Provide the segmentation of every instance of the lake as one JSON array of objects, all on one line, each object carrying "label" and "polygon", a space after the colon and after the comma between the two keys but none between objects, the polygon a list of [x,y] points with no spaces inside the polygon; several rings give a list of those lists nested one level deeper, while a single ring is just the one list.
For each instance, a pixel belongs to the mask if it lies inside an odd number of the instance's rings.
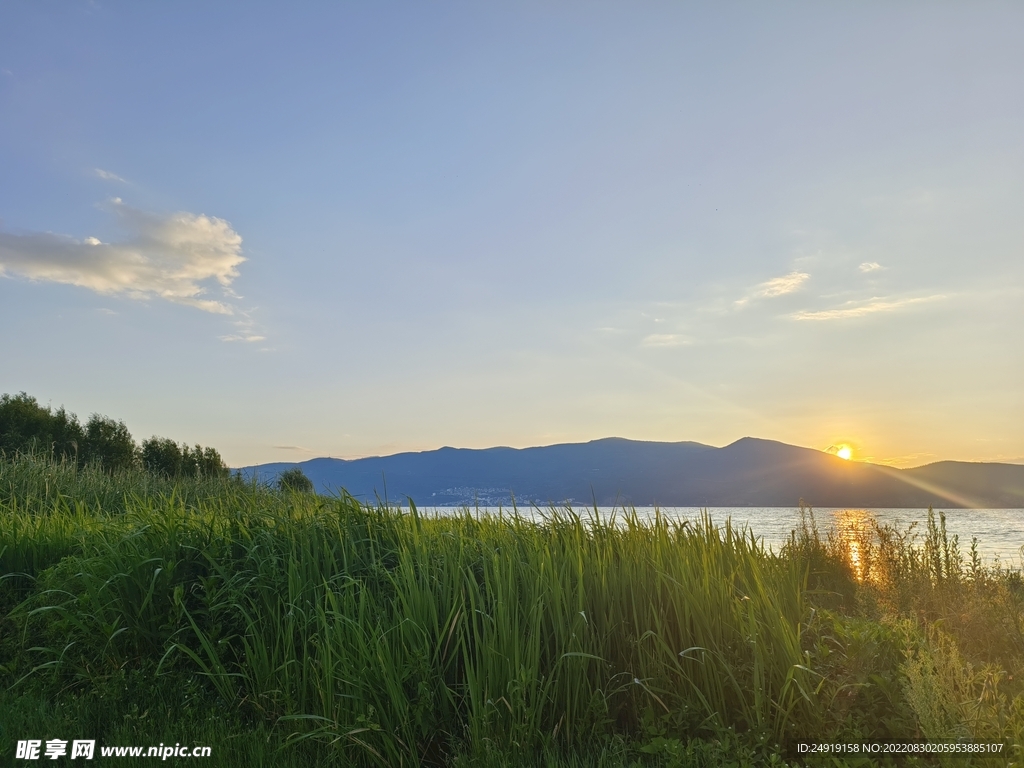
[{"label": "lake", "polygon": [[[979,552],[986,563],[998,561],[1007,566],[1021,567],[1024,544],[1024,509],[935,509],[936,519],[945,512],[948,537],[958,536],[962,553],[968,558],[972,538],[977,536]],[[765,508],[745,507],[718,508],[676,507],[637,507],[636,511],[641,518],[652,519],[657,511],[666,517],[679,520],[697,520],[706,511],[714,522],[721,523],[730,518],[734,526],[747,527],[768,546],[777,549],[789,539],[790,532],[800,526],[801,513],[799,508],[770,507]],[[916,522],[915,534],[920,545],[927,529],[927,509],[880,509],[822,508],[813,510],[819,529],[823,533],[831,526],[841,529],[857,529],[870,524],[872,520],[895,525],[902,531]],[[448,515],[464,511],[465,507],[421,507],[420,513],[435,515]],[[528,507],[518,509],[519,515],[539,519],[549,514],[549,509]],[[509,507],[479,507],[472,510],[481,514],[508,514]],[[622,507],[598,507],[599,513],[605,520],[613,514],[622,516]],[[582,516],[592,513],[593,509],[576,508]]]}]

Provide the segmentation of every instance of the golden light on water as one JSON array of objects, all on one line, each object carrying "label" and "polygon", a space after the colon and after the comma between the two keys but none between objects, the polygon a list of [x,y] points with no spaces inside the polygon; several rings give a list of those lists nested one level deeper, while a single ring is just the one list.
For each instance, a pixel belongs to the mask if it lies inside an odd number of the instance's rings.
[{"label": "golden light on water", "polygon": [[860,547],[860,543],[854,539],[849,542],[849,554],[850,562],[859,579],[862,577],[862,568]]},{"label": "golden light on water", "polygon": [[866,510],[858,509],[844,509],[836,513],[834,520],[837,532],[848,554],[849,562],[853,569],[855,577],[859,580],[867,579],[873,570],[870,563],[871,555],[870,535],[874,521],[874,516]]}]

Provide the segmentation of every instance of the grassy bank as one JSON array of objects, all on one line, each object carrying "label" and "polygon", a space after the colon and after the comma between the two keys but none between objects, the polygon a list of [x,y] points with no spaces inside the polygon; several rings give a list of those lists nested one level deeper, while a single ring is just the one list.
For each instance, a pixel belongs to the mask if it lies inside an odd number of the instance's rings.
[{"label": "grassy bank", "polygon": [[1007,741],[1019,761],[1024,733],[1024,626],[1024,589],[1018,572],[983,567],[934,523],[917,539],[884,527],[850,540],[805,526],[780,553],[767,552],[749,533],[721,523],[642,522],[626,513],[614,524],[565,509],[541,524],[517,517],[476,519],[468,514],[441,519],[308,494],[284,493],[222,479],[173,483],[141,474],[110,475],[23,459],[0,463],[0,755],[7,761],[18,738],[94,738],[102,744],[205,744],[213,747],[212,765],[693,765],[793,763],[794,742],[970,738]]}]

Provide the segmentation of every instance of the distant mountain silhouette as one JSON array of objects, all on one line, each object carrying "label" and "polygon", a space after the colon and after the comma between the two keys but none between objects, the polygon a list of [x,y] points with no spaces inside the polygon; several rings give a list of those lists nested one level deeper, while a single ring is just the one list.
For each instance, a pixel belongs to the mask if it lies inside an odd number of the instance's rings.
[{"label": "distant mountain silhouette", "polygon": [[240,469],[244,477],[273,482],[284,470],[298,465],[322,493],[344,489],[359,499],[401,501],[410,496],[419,506],[480,505],[509,505],[513,496],[520,505],[570,502],[574,505],[699,506],[795,506],[801,499],[815,507],[924,508],[1024,508],[1024,465],[943,461],[912,469],[899,469],[842,459],[823,452],[773,441],[746,437],[720,449],[693,442],[664,443],[609,438],[583,443],[527,448],[445,449],[352,460],[319,458],[297,463],[275,463]]}]

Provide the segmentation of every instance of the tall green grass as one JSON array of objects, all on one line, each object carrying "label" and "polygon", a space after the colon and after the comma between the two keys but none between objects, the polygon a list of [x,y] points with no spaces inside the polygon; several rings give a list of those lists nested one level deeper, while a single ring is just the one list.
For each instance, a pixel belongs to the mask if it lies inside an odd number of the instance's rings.
[{"label": "tall green grass", "polygon": [[[407,511],[226,481],[170,483],[138,475],[108,476],[26,459],[0,465],[0,608],[5,616],[0,651],[0,682],[9,697],[62,694],[122,713],[120,721],[88,714],[92,728],[120,734],[129,700],[139,712],[151,705],[187,724],[200,712],[223,712],[236,729],[264,734],[282,755],[309,750],[340,765],[443,765],[459,760],[540,762],[553,756],[595,755],[622,743],[635,759],[696,760],[693,743],[743,743],[746,754],[767,756],[792,740],[854,734],[865,737],[926,735],[912,697],[936,681],[919,682],[935,665],[906,666],[940,645],[903,605],[940,604],[934,590],[955,582],[999,597],[1020,630],[1020,599],[1010,575],[967,571],[961,559],[941,559],[942,577],[913,582],[916,596],[893,593],[902,581],[870,581],[851,566],[848,544],[805,527],[781,553],[769,552],[751,533],[705,517],[696,522],[646,521],[627,511],[614,521],[564,508],[539,521],[519,516],[425,518],[411,503]],[[1018,727],[1022,705],[1005,686],[992,700],[1001,739]],[[1006,646],[991,651],[989,679],[1017,657],[1009,621]],[[912,567],[935,570],[926,547]],[[893,545],[881,539],[873,551],[882,563]]]}]

